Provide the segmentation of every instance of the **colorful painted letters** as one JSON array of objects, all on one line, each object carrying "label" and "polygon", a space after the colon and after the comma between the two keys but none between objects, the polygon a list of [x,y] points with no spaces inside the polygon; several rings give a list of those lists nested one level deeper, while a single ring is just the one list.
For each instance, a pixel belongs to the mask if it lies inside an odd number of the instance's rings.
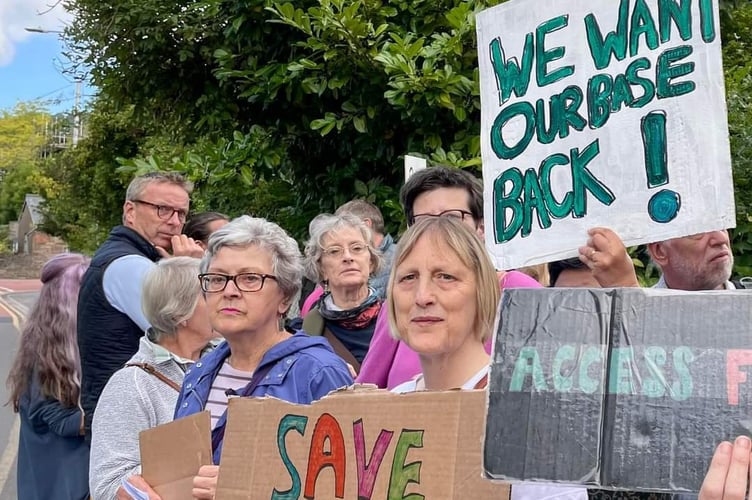
[{"label": "colorful painted letters", "polygon": [[[316,485],[321,472],[331,467],[334,477],[334,492],[336,498],[344,498],[347,470],[348,452],[341,424],[330,413],[323,413],[316,421],[311,436],[307,464],[294,464],[287,450],[286,437],[291,430],[304,437],[309,417],[287,414],[281,419],[278,427],[277,440],[280,457],[290,477],[292,487],[282,492],[275,488],[271,495],[271,500],[293,500],[302,496],[307,499],[316,498]],[[380,471],[389,475],[387,500],[422,500],[424,496],[416,493],[405,494],[409,484],[420,484],[421,462],[408,460],[411,448],[423,448],[423,430],[401,430],[396,441],[391,466],[382,467],[382,463],[393,440],[396,431],[381,429],[368,455],[363,419],[352,422],[353,446],[352,454],[356,463],[358,500],[370,500]],[[301,484],[299,469],[305,471],[305,478]]]}]

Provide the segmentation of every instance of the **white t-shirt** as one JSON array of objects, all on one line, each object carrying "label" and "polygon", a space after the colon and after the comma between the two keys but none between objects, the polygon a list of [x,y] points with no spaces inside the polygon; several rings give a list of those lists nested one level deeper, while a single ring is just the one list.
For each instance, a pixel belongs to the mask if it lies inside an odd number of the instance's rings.
[{"label": "white t-shirt", "polygon": [[[421,391],[425,391],[425,382],[422,374],[418,374],[416,377],[393,388],[390,392],[399,393],[407,393]],[[466,390],[473,390],[483,377],[487,375],[490,367],[485,366],[463,384],[459,389]]]},{"label": "white t-shirt", "polygon": [[[588,500],[587,490],[583,487],[561,486],[543,483],[538,484],[532,483],[519,483],[512,484],[511,493],[511,500]],[[395,387],[390,391],[396,393],[407,393],[425,390],[425,384],[422,373],[414,378]],[[472,390],[484,376],[488,375],[489,367],[485,366],[464,383],[461,388],[463,390]]]}]

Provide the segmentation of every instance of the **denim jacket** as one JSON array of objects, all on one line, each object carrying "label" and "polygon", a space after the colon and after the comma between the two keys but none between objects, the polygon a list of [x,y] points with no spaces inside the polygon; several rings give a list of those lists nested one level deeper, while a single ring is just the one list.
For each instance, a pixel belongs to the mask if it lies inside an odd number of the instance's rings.
[{"label": "denim jacket", "polygon": [[[269,396],[297,404],[309,404],[323,397],[333,390],[353,384],[353,380],[346,364],[335,354],[326,340],[320,337],[311,337],[300,331],[289,338],[275,345],[265,353],[256,371],[267,365],[273,366],[251,394],[251,397]],[[213,382],[226,358],[231,354],[228,343],[224,342],[213,351],[202,358],[186,371],[182,387],[176,405],[175,420],[204,410]],[[219,464],[222,446],[222,442],[213,450],[214,464]],[[225,426],[227,415],[226,411],[217,423],[213,435]]]}]

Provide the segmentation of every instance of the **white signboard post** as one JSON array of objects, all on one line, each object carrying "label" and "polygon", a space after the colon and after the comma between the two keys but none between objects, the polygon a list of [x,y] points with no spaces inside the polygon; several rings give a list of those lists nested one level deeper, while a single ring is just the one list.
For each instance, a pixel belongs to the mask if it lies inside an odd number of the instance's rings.
[{"label": "white signboard post", "polygon": [[427,168],[427,163],[426,159],[419,157],[409,155],[405,155],[404,159],[405,177],[405,182],[416,172],[423,169]]},{"label": "white signboard post", "polygon": [[486,243],[501,268],[507,269],[571,257],[587,241],[587,228],[602,226],[613,228],[628,246],[735,226],[735,218],[718,15],[718,0],[513,0],[479,13],[477,20],[482,109],[481,139],[484,183]]}]

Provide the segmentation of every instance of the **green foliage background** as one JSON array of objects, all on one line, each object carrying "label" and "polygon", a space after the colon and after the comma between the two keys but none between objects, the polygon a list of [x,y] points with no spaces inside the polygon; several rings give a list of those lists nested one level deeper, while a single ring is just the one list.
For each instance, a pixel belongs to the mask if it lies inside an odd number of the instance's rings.
[{"label": "green foliage background", "polygon": [[[50,175],[65,189],[49,202],[50,228],[65,237],[76,250],[92,251],[119,219],[124,188],[133,173],[157,169],[182,170],[197,184],[192,208],[220,210],[232,215],[251,213],[273,219],[301,239],[312,217],[358,195],[382,207],[392,233],[404,224],[396,198],[403,178],[403,153],[415,152],[430,161],[480,171],[480,102],[474,20],[475,13],[500,1],[438,0],[302,0],[291,3],[266,0],[71,0],[66,4],[78,14],[65,36],[75,64],[88,71],[100,95],[92,106],[87,140],[57,161]],[[748,1],[721,0],[724,59],[739,225],[733,236],[740,272],[752,275],[752,232],[750,183],[752,179],[751,82],[752,6]],[[644,253],[634,254],[649,280]]]}]

